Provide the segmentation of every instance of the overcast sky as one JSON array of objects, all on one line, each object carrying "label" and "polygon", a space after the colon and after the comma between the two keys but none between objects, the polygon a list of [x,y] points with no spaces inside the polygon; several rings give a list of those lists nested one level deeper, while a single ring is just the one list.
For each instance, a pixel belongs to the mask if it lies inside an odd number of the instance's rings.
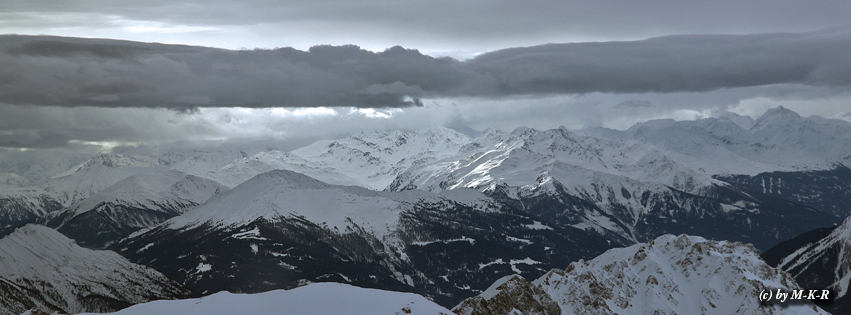
[{"label": "overcast sky", "polygon": [[411,1],[391,0],[357,1],[212,1],[0,0],[0,34],[22,34],[0,36],[0,147],[26,149],[204,140],[271,141],[287,150],[320,138],[342,136],[365,129],[420,129],[439,125],[510,130],[522,125],[538,128],[603,126],[622,130],[637,122],[660,118],[693,119],[720,115],[728,111],[756,117],[769,108],[782,105],[803,114],[845,119],[851,116],[851,1]]}]

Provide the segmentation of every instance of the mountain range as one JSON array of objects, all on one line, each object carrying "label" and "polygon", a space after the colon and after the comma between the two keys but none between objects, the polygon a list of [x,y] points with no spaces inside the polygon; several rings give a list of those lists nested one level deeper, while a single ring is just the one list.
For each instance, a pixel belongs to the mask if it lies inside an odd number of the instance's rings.
[{"label": "mountain range", "polygon": [[[323,282],[337,282],[368,288],[417,293],[446,308],[467,304],[462,312],[477,313],[503,289],[517,300],[498,302],[546,314],[557,308],[587,314],[657,310],[662,313],[746,311],[763,312],[751,291],[761,288],[830,288],[841,294],[827,310],[843,311],[849,259],[844,257],[844,219],[851,214],[847,197],[851,187],[851,122],[803,116],[778,107],[755,119],[734,114],[692,121],[652,120],[622,131],[600,128],[580,130],[518,128],[512,131],[462,132],[442,127],[416,131],[366,131],[345,138],[321,141],[286,153],[270,148],[208,149],[146,146],[116,147],[60,172],[58,162],[47,158],[25,168],[44,171],[16,174],[22,164],[0,170],[0,230],[8,241],[32,234],[74,247],[114,251],[127,261],[109,262],[127,268],[151,268],[162,275],[150,278],[126,277],[102,281],[103,286],[126,286],[125,278],[137,279],[140,285],[169,283],[171,292],[155,298],[175,298],[226,291],[253,294]],[[31,309],[71,312],[93,311],[69,302],[27,302],[16,294],[16,314]],[[109,310],[145,301],[145,298],[116,297]],[[821,312],[810,304],[770,312]],[[45,281],[35,274],[21,274],[19,283]],[[78,254],[56,254],[59,261],[81,259]],[[770,265],[786,271],[773,270],[757,258],[759,251]],[[653,260],[639,259],[640,252],[652,252]],[[675,286],[682,295],[662,295]],[[53,294],[29,289],[32,295]],[[712,292],[698,288],[709,282]],[[805,262],[822,261],[817,268]],[[660,287],[649,286],[651,276]],[[698,301],[689,295],[709,296]],[[0,245],[12,248],[17,241]]]}]

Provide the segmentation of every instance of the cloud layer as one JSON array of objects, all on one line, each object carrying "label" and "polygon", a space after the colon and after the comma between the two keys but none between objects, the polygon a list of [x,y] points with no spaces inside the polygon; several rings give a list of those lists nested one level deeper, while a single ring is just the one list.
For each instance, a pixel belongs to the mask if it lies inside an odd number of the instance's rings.
[{"label": "cloud layer", "polygon": [[626,93],[657,92],[686,92],[792,83],[819,86],[847,87],[851,81],[851,54],[847,53],[851,47],[851,30],[844,29],[803,34],[722,35],[698,35],[662,37],[639,41],[623,42],[557,44],[501,50],[482,55],[470,61],[468,67],[479,73],[492,73],[499,83],[496,93],[578,93],[601,92]]},{"label": "cloud layer", "polygon": [[780,3],[774,0],[723,0],[707,1],[659,0],[637,1],[607,0],[538,0],[531,2],[500,0],[428,0],[424,1],[392,0],[343,1],[339,0],[289,0],[285,1],[245,0],[239,2],[219,0],[142,1],[64,0],[61,5],[49,0],[4,0],[0,13],[0,33],[37,34],[110,38],[192,44],[232,48],[293,46],[303,50],[316,43],[339,44],[354,43],[377,51],[395,45],[418,48],[426,52],[461,50],[487,51],[501,48],[534,45],[542,43],[640,39],[675,34],[747,34],[775,32],[804,32],[847,25],[851,2],[843,0],[785,0]]},{"label": "cloud layer", "polygon": [[291,149],[321,138],[341,137],[365,129],[422,129],[437,125],[510,130],[521,125],[548,129],[563,125],[574,129],[592,126],[625,128],[635,123],[658,118],[694,119],[718,114],[726,110],[755,116],[781,104],[804,115],[812,114],[847,119],[851,89],[851,28],[796,34],[670,36],[637,41],[543,45],[494,51],[466,61],[431,57],[414,50],[395,47],[376,53],[353,46],[315,46],[305,51],[290,48],[239,50],[107,40],[35,36],[0,35],[0,148],[27,149],[90,147],[108,143],[150,143],[216,141],[276,143],[275,148]]},{"label": "cloud layer", "polygon": [[182,109],[202,107],[317,107],[340,106],[370,108],[419,106],[422,98],[459,97],[494,97],[594,93],[658,93],[695,92],[779,84],[796,84],[847,89],[851,81],[851,28],[800,34],[722,35],[684,35],[625,42],[554,44],[494,51],[466,61],[431,57],[414,50],[396,47],[375,53],[353,46],[313,46],[307,52],[289,48],[236,51],[212,48],[106,40],[6,35],[0,38],[0,103],[37,106],[152,107]]}]

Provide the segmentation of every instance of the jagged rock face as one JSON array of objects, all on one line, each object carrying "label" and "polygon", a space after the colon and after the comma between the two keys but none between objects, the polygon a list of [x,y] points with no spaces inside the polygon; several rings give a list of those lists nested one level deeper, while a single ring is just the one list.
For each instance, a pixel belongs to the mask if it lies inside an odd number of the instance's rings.
[{"label": "jagged rock face", "polygon": [[826,310],[839,314],[851,313],[851,295],[849,295],[849,279],[851,279],[851,218],[849,218],[836,227],[811,231],[786,242],[782,243],[762,254],[770,264],[790,273],[800,285],[808,289],[828,289],[833,292],[832,301],[822,305]]},{"label": "jagged rock face", "polygon": [[476,294],[504,275],[519,273],[533,278],[566,261],[593,257],[617,244],[602,237],[573,228],[543,223],[521,211],[506,207],[473,190],[448,191],[438,195],[421,191],[395,192],[377,192],[357,187],[330,185],[291,171],[274,171],[265,173],[213,198],[202,206],[151,229],[134,234],[110,247],[135,262],[153,267],[199,291],[220,291],[253,292],[297,286],[305,281],[322,282],[327,281],[342,282],[368,287],[418,292],[443,305],[454,305],[462,299]]},{"label": "jagged rock face", "polygon": [[451,310],[457,314],[464,315],[561,315],[561,309],[543,290],[517,275],[509,275],[498,280],[481,295],[467,299]]},{"label": "jagged rock face", "polygon": [[593,260],[572,263],[565,271],[554,270],[533,282],[547,291],[561,307],[564,313],[589,314],[766,314],[802,313],[825,314],[812,304],[781,306],[777,304],[762,306],[757,295],[763,290],[781,288],[785,290],[800,289],[790,275],[769,266],[761,260],[752,246],[739,243],[709,241],[699,237],[666,235],[644,244],[637,244],[627,248],[611,250]]},{"label": "jagged rock face", "polygon": [[[711,241],[699,237],[683,235],[679,236],[666,235],[648,242],[624,248],[613,249],[591,260],[571,263],[566,270],[553,270],[531,283],[544,292],[560,307],[562,314],[763,314],[828,314],[811,303],[762,304],[757,295],[764,290],[773,289],[793,290],[801,288],[787,272],[771,267],[761,260],[752,246],[735,242]],[[471,310],[486,298],[484,294],[460,304],[455,310]],[[515,306],[508,304],[499,308],[510,309]],[[513,302],[520,306],[527,300]],[[501,299],[509,304],[512,299]]]},{"label": "jagged rock face", "polygon": [[27,225],[0,240],[0,314],[18,314],[34,308],[47,311],[71,314],[82,312],[110,312],[135,304],[153,300],[191,297],[191,292],[153,269],[131,263],[116,253],[108,251],[95,251],[82,248],[56,231],[43,226]]}]

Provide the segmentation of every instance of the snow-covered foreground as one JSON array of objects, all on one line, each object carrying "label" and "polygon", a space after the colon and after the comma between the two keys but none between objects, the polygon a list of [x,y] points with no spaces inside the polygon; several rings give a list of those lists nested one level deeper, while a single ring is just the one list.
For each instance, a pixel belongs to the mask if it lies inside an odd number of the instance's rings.
[{"label": "snow-covered foreground", "polygon": [[174,300],[162,300],[136,305],[112,314],[121,315],[175,314],[190,315],[273,314],[298,315],[348,314],[355,315],[394,315],[399,314],[426,315],[453,314],[451,311],[434,303],[419,295],[414,294],[362,288],[338,283],[316,283],[289,290],[278,290],[255,294],[235,294],[227,292],[221,292],[198,299]]}]

